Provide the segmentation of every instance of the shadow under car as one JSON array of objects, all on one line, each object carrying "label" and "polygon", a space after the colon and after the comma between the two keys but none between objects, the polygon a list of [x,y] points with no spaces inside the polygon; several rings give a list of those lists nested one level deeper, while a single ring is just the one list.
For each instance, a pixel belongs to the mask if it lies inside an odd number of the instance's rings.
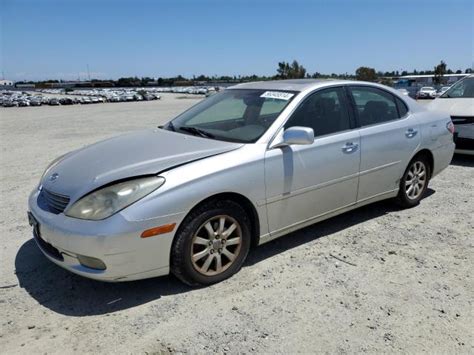
[{"label": "shadow under car", "polygon": [[[21,246],[15,258],[16,275],[19,281],[19,286],[25,289],[37,302],[53,311],[64,315],[77,316],[85,316],[111,313],[157,300],[162,296],[173,295],[194,290],[172,276],[119,283],[108,283],[87,279],[69,272],[49,261],[38,248],[34,240],[30,239]],[[398,210],[397,206],[392,201],[388,200],[365,206],[307,227],[253,249],[245,262],[244,267],[248,267],[282,252],[288,251],[301,245],[323,237],[328,237],[335,233],[350,227]],[[428,188],[425,198],[433,194],[434,190]]]}]

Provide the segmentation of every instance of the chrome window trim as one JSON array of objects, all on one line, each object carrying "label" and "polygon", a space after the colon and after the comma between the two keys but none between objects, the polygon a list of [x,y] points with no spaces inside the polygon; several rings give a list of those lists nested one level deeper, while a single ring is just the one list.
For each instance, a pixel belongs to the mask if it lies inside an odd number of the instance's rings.
[{"label": "chrome window trim", "polygon": [[[285,113],[285,117],[270,138],[267,143],[267,150],[271,150],[270,146],[274,140],[294,113],[299,106],[307,99],[312,95],[320,91],[335,88],[342,88],[344,89],[346,85],[339,82],[332,85],[325,85],[322,87],[312,88],[305,91],[300,92],[299,96],[294,99],[280,115],[282,118]],[[315,136],[315,143],[317,139],[318,139],[339,134],[346,132],[352,131],[356,129],[361,128],[356,126],[346,130],[331,133],[320,136]],[[285,111],[293,104],[291,111],[287,113]],[[281,119],[280,117],[275,120],[274,124]],[[271,130],[273,125],[271,125],[267,132]],[[348,111],[348,115],[350,119],[350,112]],[[349,106],[348,110],[352,110]],[[264,134],[261,138],[265,136]],[[346,103],[349,104],[349,102]]]}]

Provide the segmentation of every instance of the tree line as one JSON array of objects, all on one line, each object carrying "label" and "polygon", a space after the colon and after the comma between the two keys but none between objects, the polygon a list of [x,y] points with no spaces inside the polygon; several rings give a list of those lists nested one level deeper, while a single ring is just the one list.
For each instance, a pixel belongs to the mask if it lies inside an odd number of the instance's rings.
[{"label": "tree line", "polygon": [[[454,71],[448,68],[446,63],[442,61],[431,70],[425,70],[417,71],[416,69],[410,72],[406,71],[378,71],[374,68],[363,66],[359,67],[354,74],[335,74],[337,73],[326,74],[315,72],[311,74],[296,59],[291,62],[284,61],[277,63],[276,74],[272,76],[260,76],[255,74],[243,76],[214,76],[200,75],[187,78],[181,75],[167,78],[135,77],[123,77],[116,80],[107,80],[93,79],[89,82],[79,82],[74,86],[113,87],[118,87],[171,86],[189,86],[203,84],[236,83],[254,81],[313,78],[328,79],[345,79],[378,82],[388,85],[392,85],[391,78],[407,75],[435,75],[434,82],[440,85],[443,81],[443,76],[447,74],[463,74],[461,69]],[[61,83],[61,80],[49,80],[45,81],[29,81],[17,82],[21,84],[36,84],[37,86]],[[473,73],[472,69],[468,68],[463,73]]]}]

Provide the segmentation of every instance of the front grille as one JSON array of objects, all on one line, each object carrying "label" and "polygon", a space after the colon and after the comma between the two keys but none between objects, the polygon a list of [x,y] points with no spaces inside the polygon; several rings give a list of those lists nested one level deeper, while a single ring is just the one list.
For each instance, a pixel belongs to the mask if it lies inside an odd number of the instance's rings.
[{"label": "front grille", "polygon": [[45,241],[40,237],[38,232],[35,227],[33,231],[33,236],[37,243],[43,251],[52,257],[58,260],[63,261],[64,261],[64,259],[60,251]]},{"label": "front grille", "polygon": [[451,117],[453,124],[457,125],[470,124],[474,124],[474,116],[451,116]]},{"label": "front grille", "polygon": [[40,206],[52,213],[58,214],[63,212],[67,206],[70,200],[68,196],[58,194],[47,190],[43,188],[40,193],[39,198],[38,196],[39,201],[38,202]]}]

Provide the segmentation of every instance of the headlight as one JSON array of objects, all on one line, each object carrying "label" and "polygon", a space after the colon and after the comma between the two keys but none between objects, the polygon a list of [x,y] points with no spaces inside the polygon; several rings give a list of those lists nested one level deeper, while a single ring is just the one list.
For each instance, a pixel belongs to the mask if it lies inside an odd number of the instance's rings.
[{"label": "headlight", "polygon": [[132,204],[147,195],[161,186],[166,180],[162,177],[143,177],[119,183],[100,189],[89,194],[79,200],[66,210],[65,214],[70,217],[89,220],[101,220],[110,216]]}]

